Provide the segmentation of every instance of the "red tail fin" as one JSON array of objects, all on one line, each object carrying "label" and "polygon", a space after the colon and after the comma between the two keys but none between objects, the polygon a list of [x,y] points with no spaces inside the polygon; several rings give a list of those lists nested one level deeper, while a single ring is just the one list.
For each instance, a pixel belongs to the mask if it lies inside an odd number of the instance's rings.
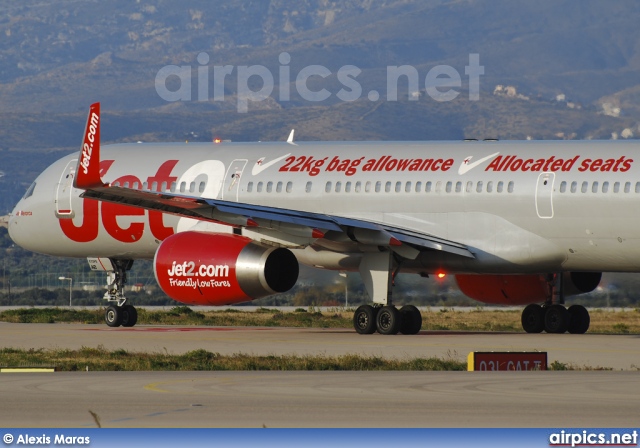
[{"label": "red tail fin", "polygon": [[75,188],[86,189],[105,185],[100,177],[100,103],[95,103],[91,105],[87,120],[84,136],[83,143],[79,157],[74,184]]}]

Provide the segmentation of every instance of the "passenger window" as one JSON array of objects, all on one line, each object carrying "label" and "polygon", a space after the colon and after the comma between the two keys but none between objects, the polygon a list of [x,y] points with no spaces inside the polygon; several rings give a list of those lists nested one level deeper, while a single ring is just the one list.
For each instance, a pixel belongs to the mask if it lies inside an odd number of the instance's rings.
[{"label": "passenger window", "polygon": [[186,182],[181,182],[180,187],[180,192],[183,193],[186,191]]},{"label": "passenger window", "polygon": [[575,181],[574,180],[571,184],[571,193],[576,193],[577,189],[577,182]]},{"label": "passenger window", "polygon": [[155,180],[152,184],[151,189],[153,191],[157,191],[158,185],[158,184]]},{"label": "passenger window", "polygon": [[391,182],[387,181],[389,182],[386,182],[385,187],[385,192],[389,193],[391,190]]},{"label": "passenger window", "polygon": [[614,184],[613,191],[615,193],[619,193],[620,188],[620,184],[619,182],[615,182]]},{"label": "passenger window", "polygon": [[310,181],[306,183],[305,190],[306,193],[310,193],[311,191],[312,186],[312,182]]},{"label": "passenger window", "polygon": [[630,188],[631,184],[630,182],[626,182],[625,185],[624,192],[626,193],[630,193]]},{"label": "passenger window", "polygon": [[445,188],[447,193],[450,193],[452,190],[452,182],[450,181],[449,180],[446,184]]},{"label": "passenger window", "polygon": [[250,193],[252,192],[253,188],[253,182],[249,182],[247,186],[247,192]]},{"label": "passenger window", "polygon": [[361,192],[361,183],[359,180],[357,183],[356,181],[355,188],[355,192],[357,193]]},{"label": "passenger window", "polygon": [[480,180],[477,184],[476,192],[481,193],[482,191],[483,186],[483,182],[481,181]]},{"label": "passenger window", "polygon": [[411,188],[412,186],[411,182],[406,182],[405,187],[405,192],[407,193],[411,192]]},{"label": "passenger window", "polygon": [[335,192],[340,194],[341,190],[342,185],[340,181],[338,181],[337,183],[336,181],[335,188]]},{"label": "passenger window", "polygon": [[635,191],[636,193],[640,193],[640,182],[637,182],[635,187]]},{"label": "passenger window", "polygon": [[347,193],[351,192],[351,182],[346,182],[345,187],[345,192],[347,192]]},{"label": "passenger window", "polygon": [[426,193],[430,193],[432,188],[432,181],[431,183],[430,181],[426,183],[425,191]]},{"label": "passenger window", "polygon": [[381,182],[379,181],[377,181],[375,187],[375,192],[378,193],[381,191]]},{"label": "passenger window", "polygon": [[422,182],[418,181],[417,183],[416,181],[415,187],[415,191],[416,193],[420,192],[420,191],[422,187]]},{"label": "passenger window", "polygon": [[325,188],[325,192],[327,193],[331,192],[332,187],[332,183],[331,182],[327,182]]},{"label": "passenger window", "polygon": [[195,192],[195,182],[191,182],[190,184],[189,191],[191,193]]},{"label": "passenger window", "polygon": [[491,181],[490,180],[487,184],[487,192],[490,193],[493,191],[493,182]]},{"label": "passenger window", "polygon": [[604,193],[608,193],[609,187],[609,182],[603,182],[602,188],[602,192]]},{"label": "passenger window", "polygon": [[436,182],[435,191],[437,193],[441,193],[442,189],[442,183],[443,182],[440,181]]},{"label": "passenger window", "polygon": [[402,182],[396,182],[395,188],[395,192],[397,193],[401,192],[402,186]]},{"label": "passenger window", "polygon": [[566,191],[566,183],[567,185],[566,181],[562,181],[564,182],[561,182],[560,187],[560,193],[565,193]]},{"label": "passenger window", "polygon": [[598,191],[598,182],[596,181],[594,181],[592,185],[592,193],[597,193]]},{"label": "passenger window", "polygon": [[262,192],[263,188],[263,182],[258,182],[257,187],[257,192]]},{"label": "passenger window", "polygon": [[280,180],[278,183],[277,181],[276,187],[276,191],[277,193],[281,193],[282,192],[282,188],[283,184]]},{"label": "passenger window", "polygon": [[588,190],[588,182],[584,181],[582,184],[581,191],[582,193],[586,193]]},{"label": "passenger window", "polygon": [[473,183],[472,181],[468,181],[466,185],[466,192],[469,193],[472,191],[473,187]]},{"label": "passenger window", "polygon": [[127,181],[125,181],[123,185],[124,188],[129,188],[129,182]]},{"label": "passenger window", "polygon": [[205,189],[205,185],[206,185],[204,181],[202,181],[201,183],[200,181],[199,188],[199,192],[202,193],[203,193]]},{"label": "passenger window", "polygon": [[365,192],[368,193],[371,191],[371,182],[369,181],[367,181],[365,185]]},{"label": "passenger window", "polygon": [[167,182],[165,181],[166,182],[162,182],[160,191],[162,192],[166,192],[167,188]]},{"label": "passenger window", "polygon": [[513,193],[514,191],[514,182],[512,181],[510,181],[508,185],[508,193]]},{"label": "passenger window", "polygon": [[[148,184],[145,180],[145,182],[143,182],[142,186],[142,190],[147,191],[148,191]],[[175,192],[175,187],[174,190]]]},{"label": "passenger window", "polygon": [[291,193],[292,189],[292,183],[290,180],[288,183],[287,181],[286,187],[286,191],[287,193]]},{"label": "passenger window", "polygon": [[[134,181],[132,185],[132,188],[136,190],[140,189],[139,188],[139,183],[138,181]],[[166,186],[166,183],[165,184]]]},{"label": "passenger window", "polygon": [[503,181],[499,181],[501,182],[498,182],[497,187],[497,191],[498,193],[502,193],[503,191]]},{"label": "passenger window", "polygon": [[273,183],[272,181],[268,181],[266,187],[266,191],[267,193],[271,193],[273,189]]}]

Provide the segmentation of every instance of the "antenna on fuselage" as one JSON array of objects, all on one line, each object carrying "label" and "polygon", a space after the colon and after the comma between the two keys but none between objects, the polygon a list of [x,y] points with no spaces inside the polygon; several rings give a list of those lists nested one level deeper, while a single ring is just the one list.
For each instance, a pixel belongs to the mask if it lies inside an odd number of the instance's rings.
[{"label": "antenna on fuselage", "polygon": [[294,135],[295,129],[292,129],[287,140],[287,143],[294,145],[297,145],[294,142]]}]

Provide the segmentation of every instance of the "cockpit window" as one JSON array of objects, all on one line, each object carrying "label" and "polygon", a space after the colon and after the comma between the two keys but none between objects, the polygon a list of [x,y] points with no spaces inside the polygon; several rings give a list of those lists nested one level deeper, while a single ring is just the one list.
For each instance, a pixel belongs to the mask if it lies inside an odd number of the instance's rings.
[{"label": "cockpit window", "polygon": [[33,182],[24,194],[23,199],[26,199],[32,195],[34,191],[36,186],[36,182]]}]

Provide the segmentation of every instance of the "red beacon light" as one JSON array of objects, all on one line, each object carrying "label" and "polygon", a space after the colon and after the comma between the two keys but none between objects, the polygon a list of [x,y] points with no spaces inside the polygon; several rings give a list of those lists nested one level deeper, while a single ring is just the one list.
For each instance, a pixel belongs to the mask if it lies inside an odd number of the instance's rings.
[{"label": "red beacon light", "polygon": [[440,279],[444,279],[446,277],[446,273],[442,271],[438,271],[436,274],[439,280]]},{"label": "red beacon light", "polygon": [[216,144],[218,144],[222,142],[222,139],[218,138],[214,138],[213,142]]}]

